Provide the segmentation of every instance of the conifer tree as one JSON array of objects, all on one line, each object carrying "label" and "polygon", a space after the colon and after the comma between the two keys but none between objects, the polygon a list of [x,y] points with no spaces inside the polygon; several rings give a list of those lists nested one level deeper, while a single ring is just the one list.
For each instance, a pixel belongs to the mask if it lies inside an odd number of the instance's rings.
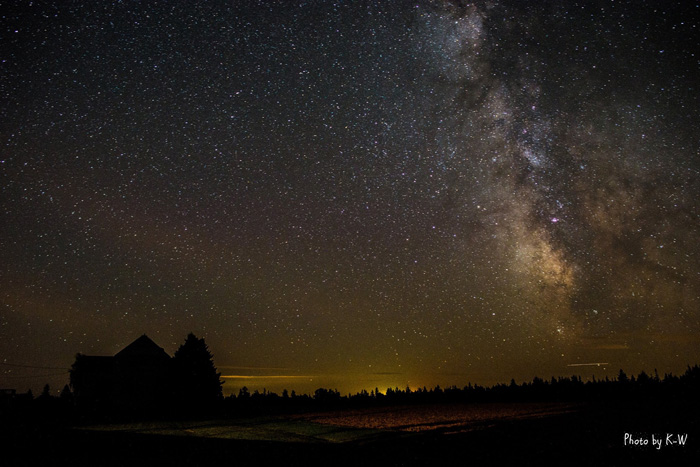
[{"label": "conifer tree", "polygon": [[219,379],[221,375],[214,366],[213,357],[204,340],[198,338],[191,332],[187,337],[185,343],[181,345],[174,355],[175,387],[176,400],[186,408],[198,408],[209,407],[223,398],[222,393],[222,386],[223,382]]}]

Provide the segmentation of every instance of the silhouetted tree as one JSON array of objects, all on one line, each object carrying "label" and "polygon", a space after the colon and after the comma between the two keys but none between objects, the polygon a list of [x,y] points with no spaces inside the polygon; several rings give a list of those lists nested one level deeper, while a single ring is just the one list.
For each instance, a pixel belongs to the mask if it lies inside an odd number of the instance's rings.
[{"label": "silhouetted tree", "polygon": [[47,400],[51,398],[50,389],[50,388],[49,384],[46,384],[43,389],[42,393],[40,394],[39,398],[43,400]]},{"label": "silhouetted tree", "polygon": [[72,393],[68,385],[66,383],[63,388],[59,396],[61,400],[72,400]]},{"label": "silhouetted tree", "polygon": [[183,408],[196,409],[210,408],[216,403],[223,399],[222,390],[222,382],[213,361],[213,357],[208,348],[203,338],[200,339],[190,332],[185,341],[175,353],[173,359],[175,379],[175,392],[176,400]]},{"label": "silhouetted tree", "polygon": [[684,381],[689,382],[696,384],[700,379],[700,368],[697,364],[692,367],[688,364],[687,369],[683,376]]},{"label": "silhouetted tree", "polygon": [[645,371],[642,370],[640,374],[638,375],[637,379],[637,383],[641,385],[645,385],[649,384],[650,380],[649,376],[647,375]]},{"label": "silhouetted tree", "polygon": [[323,388],[318,388],[314,393],[314,400],[321,403],[333,403],[338,402],[341,398],[340,393],[336,390],[331,390]]},{"label": "silhouetted tree", "polygon": [[66,411],[70,410],[73,406],[74,401],[72,392],[67,384],[63,388],[59,397],[60,406],[62,410]]},{"label": "silhouetted tree", "polygon": [[629,381],[629,379],[625,372],[621,369],[620,370],[618,376],[618,382],[624,384],[628,383]]}]

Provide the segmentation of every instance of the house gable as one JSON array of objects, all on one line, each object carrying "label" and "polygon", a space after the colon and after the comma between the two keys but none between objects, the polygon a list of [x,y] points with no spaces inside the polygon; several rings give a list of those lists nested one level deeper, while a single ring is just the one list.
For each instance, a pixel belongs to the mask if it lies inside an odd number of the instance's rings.
[{"label": "house gable", "polygon": [[165,361],[170,359],[169,355],[146,335],[144,334],[115,355],[115,358],[119,360],[136,359],[159,360]]}]

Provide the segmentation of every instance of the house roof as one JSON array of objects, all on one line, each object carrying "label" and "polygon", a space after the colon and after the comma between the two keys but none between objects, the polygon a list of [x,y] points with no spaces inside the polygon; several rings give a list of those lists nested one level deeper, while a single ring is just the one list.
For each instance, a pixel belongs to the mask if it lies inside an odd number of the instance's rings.
[{"label": "house roof", "polygon": [[128,358],[137,358],[141,359],[146,358],[170,359],[170,356],[160,347],[147,336],[144,334],[115,355],[115,358],[121,359]]}]

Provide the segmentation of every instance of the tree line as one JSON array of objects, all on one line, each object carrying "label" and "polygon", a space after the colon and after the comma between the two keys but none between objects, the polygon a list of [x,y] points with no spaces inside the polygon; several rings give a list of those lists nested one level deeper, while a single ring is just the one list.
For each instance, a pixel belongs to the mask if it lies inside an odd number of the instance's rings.
[{"label": "tree line", "polygon": [[[661,378],[656,370],[651,375],[643,371],[636,375],[629,376],[621,369],[615,377],[583,381],[580,376],[558,377],[547,380],[537,377],[531,381],[518,384],[512,379],[508,384],[500,383],[489,387],[470,383],[462,387],[455,386],[411,389],[394,387],[381,391],[377,388],[344,395],[335,389],[318,388],[313,394],[298,394],[294,391],[283,390],[281,394],[266,390],[250,392],[246,387],[224,398],[221,392],[221,382],[204,340],[191,336],[174,356],[190,363],[180,363],[191,370],[182,372],[180,384],[162,397],[163,412],[141,412],[140,416],[198,416],[233,416],[240,414],[333,409],[351,407],[409,404],[503,402],[581,402],[612,401],[624,399],[694,399],[700,389],[700,365],[689,366],[682,375],[665,374]],[[23,394],[5,394],[0,397],[0,416],[34,413],[74,419],[85,415],[72,388],[66,385],[58,396],[53,396],[47,384],[37,398],[30,392]],[[131,412],[128,416],[138,418],[140,413]],[[91,417],[108,414],[92,412]]]},{"label": "tree line", "polygon": [[512,379],[509,384],[500,383],[489,387],[470,383],[462,387],[457,386],[426,388],[388,388],[383,392],[376,388],[370,391],[363,390],[354,394],[342,395],[336,390],[319,388],[312,394],[297,395],[293,390],[290,394],[286,389],[280,394],[264,390],[251,393],[245,386],[236,394],[232,394],[224,399],[223,406],[230,410],[276,408],[324,408],[331,407],[404,404],[503,402],[576,402],[673,397],[678,398],[695,398],[700,388],[700,365],[688,366],[684,373],[678,376],[668,373],[661,378],[656,370],[651,376],[642,370],[638,375],[629,376],[621,369],[615,378],[592,379],[584,382],[580,376],[560,377],[545,380],[536,376],[532,381],[518,384]]}]

